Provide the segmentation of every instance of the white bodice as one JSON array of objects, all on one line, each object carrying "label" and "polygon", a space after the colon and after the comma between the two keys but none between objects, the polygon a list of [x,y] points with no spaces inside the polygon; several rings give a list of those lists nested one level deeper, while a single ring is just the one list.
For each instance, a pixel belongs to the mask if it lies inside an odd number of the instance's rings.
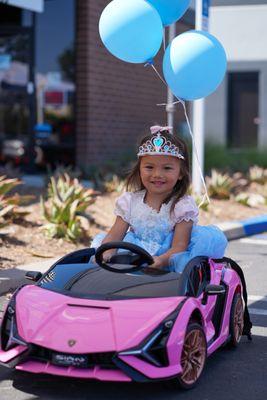
[{"label": "white bodice", "polygon": [[129,224],[130,230],[135,234],[140,245],[146,249],[150,254],[154,255],[167,238],[169,234],[173,231],[176,224],[182,221],[188,221],[192,220],[196,225],[198,218],[198,208],[194,200],[191,196],[185,196],[178,201],[175,206],[173,212],[170,211],[172,203],[172,201],[162,205],[159,212],[148,205],[144,201],[146,190],[135,192],[124,192],[117,200],[115,208],[115,214],[120,217]]}]

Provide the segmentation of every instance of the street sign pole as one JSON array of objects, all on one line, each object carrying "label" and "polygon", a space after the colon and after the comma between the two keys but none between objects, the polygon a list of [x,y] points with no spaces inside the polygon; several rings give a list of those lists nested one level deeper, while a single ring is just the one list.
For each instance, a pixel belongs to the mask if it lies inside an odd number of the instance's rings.
[{"label": "street sign pole", "polygon": [[[174,96],[170,88],[168,86],[167,93],[167,103],[166,107],[167,117],[167,125],[170,126],[174,128],[174,121],[175,105],[173,104],[174,100]],[[168,41],[169,45],[175,37],[176,33],[176,24],[174,23],[169,27],[169,32]]]},{"label": "street sign pole", "polygon": [[[194,138],[198,155],[198,161],[196,156],[193,151],[192,176],[192,181],[193,191],[197,194],[201,194],[202,184],[201,176],[198,163],[199,162],[201,170],[204,176],[204,154],[205,136],[204,132],[205,128],[205,122],[204,118],[205,110],[205,99],[200,99],[193,102],[193,126]],[[195,30],[203,30],[207,31],[208,29],[209,3],[211,2],[208,0],[196,0],[195,19]]]}]

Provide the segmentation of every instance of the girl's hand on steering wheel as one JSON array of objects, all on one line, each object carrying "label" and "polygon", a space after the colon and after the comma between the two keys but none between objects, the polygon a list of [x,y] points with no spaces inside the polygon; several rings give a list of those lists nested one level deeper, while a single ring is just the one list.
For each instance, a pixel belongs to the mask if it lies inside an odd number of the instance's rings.
[{"label": "girl's hand on steering wheel", "polygon": [[153,264],[149,265],[149,268],[162,269],[164,266],[162,259],[158,256],[153,256],[153,260],[154,260]]},{"label": "girl's hand on steering wheel", "polygon": [[115,251],[112,249],[113,250],[108,250],[103,253],[103,261],[107,263],[109,262],[112,256],[113,255],[117,252]]}]

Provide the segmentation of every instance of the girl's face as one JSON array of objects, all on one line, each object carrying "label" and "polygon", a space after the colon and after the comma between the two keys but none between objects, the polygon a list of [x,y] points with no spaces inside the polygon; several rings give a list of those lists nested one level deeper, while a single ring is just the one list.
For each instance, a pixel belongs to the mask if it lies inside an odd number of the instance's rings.
[{"label": "girl's face", "polygon": [[141,157],[140,166],[140,174],[141,180],[144,186],[149,193],[154,194],[162,194],[167,195],[171,193],[178,180],[182,179],[180,160],[176,157],[163,155],[147,155]]}]

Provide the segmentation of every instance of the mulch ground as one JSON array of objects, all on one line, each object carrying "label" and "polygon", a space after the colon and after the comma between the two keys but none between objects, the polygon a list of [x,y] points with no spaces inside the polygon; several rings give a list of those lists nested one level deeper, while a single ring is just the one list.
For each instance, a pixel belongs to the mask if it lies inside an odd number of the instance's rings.
[{"label": "mulch ground", "polygon": [[[67,253],[78,249],[90,246],[91,239],[97,233],[104,230],[108,230],[114,220],[113,210],[115,201],[119,193],[104,194],[98,197],[93,205],[88,210],[95,221],[91,223],[88,237],[84,237],[79,243],[75,244],[62,239],[48,239],[42,231],[43,220],[39,204],[39,199],[40,191],[34,188],[24,187],[24,193],[30,193],[36,195],[36,200],[30,205],[25,208],[31,212],[25,219],[9,225],[0,231],[0,269],[10,268],[28,263],[38,262],[46,258],[53,258],[62,256]],[[215,224],[220,222],[244,219],[263,214],[267,214],[267,206],[260,206],[256,208],[250,208],[239,204],[231,200],[212,200],[208,212],[200,210],[200,219],[199,223],[203,225],[211,224]]]}]

